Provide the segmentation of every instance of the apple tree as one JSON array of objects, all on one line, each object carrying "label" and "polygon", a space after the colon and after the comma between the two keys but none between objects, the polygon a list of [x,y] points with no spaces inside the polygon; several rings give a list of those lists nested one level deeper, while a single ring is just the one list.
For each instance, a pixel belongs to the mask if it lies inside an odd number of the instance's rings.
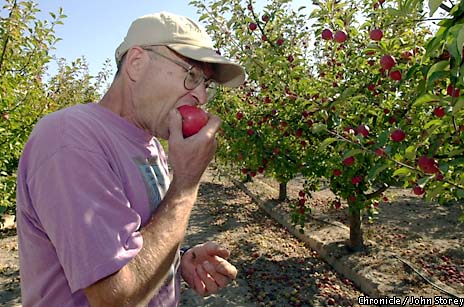
[{"label": "apple tree", "polygon": [[[304,167],[312,157],[309,138],[312,124],[306,98],[311,96],[311,68],[305,60],[309,55],[310,32],[306,17],[303,13],[294,11],[290,5],[292,1],[275,0],[260,8],[251,1],[215,1],[207,4],[201,1],[192,1],[202,14],[201,20],[208,20],[207,29],[214,38],[218,52],[236,59],[247,68],[247,81],[241,88],[221,91],[220,96],[213,103],[211,108],[220,114],[224,121],[222,143],[218,155],[222,161],[229,161],[232,168],[239,168],[242,173],[252,178],[257,174],[264,173],[275,178],[280,184],[280,199],[286,199],[286,183],[298,173],[313,169]],[[303,205],[301,211],[305,210]]]},{"label": "apple tree", "polygon": [[[390,186],[410,187],[414,194],[442,203],[462,199],[463,188],[460,169],[462,148],[460,128],[462,121],[457,91],[461,60],[447,59],[446,50],[454,48],[454,56],[462,57],[462,42],[458,42],[456,27],[450,20],[444,20],[438,34],[427,43],[428,29],[422,25],[426,17],[420,1],[380,2],[374,4],[367,2],[361,7],[373,7],[372,11],[366,10],[364,22],[358,27],[354,27],[347,8],[339,10],[328,3],[320,2],[320,9],[313,12],[319,22],[315,27],[325,51],[318,66],[327,83],[337,82],[336,88],[327,94],[332,98],[333,121],[324,121],[321,135],[326,137],[322,143],[321,150],[329,150],[334,153],[331,160],[324,162],[332,165],[325,175],[330,178],[332,191],[348,202],[350,213],[350,245],[356,249],[362,249],[363,243],[360,221],[363,211],[374,211],[384,190]],[[443,29],[443,25],[449,26],[448,30]],[[344,76],[337,81],[337,76]]]},{"label": "apple tree", "polygon": [[57,61],[58,71],[52,77],[47,73],[48,66],[53,60],[51,52],[59,39],[55,35],[55,28],[60,25],[65,17],[61,9],[56,13],[50,13],[49,17],[42,20],[36,16],[40,11],[37,4],[32,1],[7,0],[0,11],[3,17],[0,21],[0,157],[0,215],[6,211],[13,213],[15,208],[16,171],[23,146],[36,122],[45,114],[79,102],[96,100],[99,96],[99,92],[106,83],[106,78],[108,71],[104,69],[96,78],[90,76],[85,59],[77,59],[70,64],[61,59]]},{"label": "apple tree", "polygon": [[[199,1],[193,1],[210,23],[207,27],[213,36],[220,51],[234,57],[247,69],[248,83],[238,90],[223,91],[213,105],[225,120],[223,143],[221,157],[242,168],[243,172],[252,176],[263,171],[284,183],[300,172],[307,180],[306,191],[301,192],[295,222],[304,222],[306,197],[316,188],[319,177],[328,180],[332,191],[338,196],[334,203],[337,208],[343,200],[348,203],[350,218],[350,246],[357,251],[364,247],[361,223],[364,213],[375,213],[380,202],[388,201],[383,194],[390,185],[410,188],[417,195],[443,203],[462,199],[462,117],[459,90],[462,86],[461,78],[462,38],[460,4],[448,10],[453,19],[442,20],[438,32],[433,36],[424,3],[418,0],[376,1],[317,1],[310,17],[292,11],[287,7],[289,1],[271,1],[259,15],[253,2],[212,2],[207,5]],[[431,1],[431,12],[446,4]]]}]

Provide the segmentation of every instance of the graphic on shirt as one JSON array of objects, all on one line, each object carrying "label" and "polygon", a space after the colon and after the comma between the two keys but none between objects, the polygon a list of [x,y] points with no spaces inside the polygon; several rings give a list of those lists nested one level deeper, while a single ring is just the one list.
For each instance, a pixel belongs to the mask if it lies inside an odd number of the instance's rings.
[{"label": "graphic on shirt", "polygon": [[150,211],[153,213],[158,207],[161,201],[164,197],[168,188],[169,184],[169,178],[164,167],[161,164],[161,162],[158,156],[147,158],[136,158],[135,162],[141,173],[142,177],[147,189],[147,193],[150,207]]},{"label": "graphic on shirt", "polygon": [[[144,182],[147,189],[147,193],[151,212],[153,214],[166,194],[170,181],[167,171],[163,166],[159,157],[155,156],[156,157],[144,158],[135,158],[134,160],[141,173]],[[177,256],[165,280],[165,286],[169,285],[174,286],[175,280],[174,276],[177,271],[180,264],[180,259]],[[160,295],[162,296],[160,292],[158,299],[161,299]],[[168,296],[168,293],[163,294]]]}]

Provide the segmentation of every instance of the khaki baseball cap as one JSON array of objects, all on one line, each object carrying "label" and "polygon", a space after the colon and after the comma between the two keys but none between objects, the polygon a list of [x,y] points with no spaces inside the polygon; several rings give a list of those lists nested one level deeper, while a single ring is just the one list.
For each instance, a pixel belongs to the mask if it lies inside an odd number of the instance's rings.
[{"label": "khaki baseball cap", "polygon": [[166,12],[161,12],[143,16],[136,19],[131,25],[126,36],[115,52],[116,63],[120,62],[123,56],[131,47],[140,46],[163,45],[190,59],[213,64],[215,69],[213,79],[217,82],[226,86],[233,87],[241,86],[245,79],[245,72],[243,67],[218,54],[213,48],[213,44],[211,39],[203,28],[189,18]]}]

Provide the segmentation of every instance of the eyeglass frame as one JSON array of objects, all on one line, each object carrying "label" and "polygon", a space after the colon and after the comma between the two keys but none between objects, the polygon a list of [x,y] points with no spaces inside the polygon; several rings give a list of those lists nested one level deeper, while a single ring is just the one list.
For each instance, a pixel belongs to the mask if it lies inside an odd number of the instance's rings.
[{"label": "eyeglass frame", "polygon": [[[199,67],[183,62],[173,59],[159,52],[147,47],[142,47],[143,50],[149,51],[177,65],[184,69],[186,73],[183,84],[185,89],[190,91],[196,88],[203,82],[208,95],[208,101],[212,99],[215,95],[216,91],[216,82],[211,78],[207,78],[203,72]],[[188,87],[187,84],[189,76],[191,76],[193,71],[198,71],[201,77],[195,82],[193,87]],[[174,52],[170,48],[166,47],[172,52]]]}]

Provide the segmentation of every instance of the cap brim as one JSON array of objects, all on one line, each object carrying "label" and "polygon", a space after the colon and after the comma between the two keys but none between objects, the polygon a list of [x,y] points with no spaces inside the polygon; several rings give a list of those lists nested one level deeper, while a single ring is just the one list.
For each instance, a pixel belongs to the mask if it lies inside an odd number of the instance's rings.
[{"label": "cap brim", "polygon": [[168,44],[167,46],[182,55],[186,57],[197,61],[214,64],[215,68],[215,72],[213,78],[215,81],[225,86],[236,87],[242,85],[245,79],[245,71],[241,65],[232,62],[226,58],[219,55],[213,50],[206,48],[183,44]]}]

